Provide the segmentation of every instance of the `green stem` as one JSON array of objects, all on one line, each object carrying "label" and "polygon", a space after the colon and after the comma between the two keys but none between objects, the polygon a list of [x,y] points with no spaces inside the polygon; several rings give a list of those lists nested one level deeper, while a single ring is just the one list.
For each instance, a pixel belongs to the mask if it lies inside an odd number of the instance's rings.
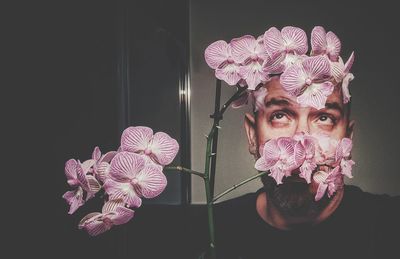
[{"label": "green stem", "polygon": [[174,167],[164,167],[163,171],[164,170],[171,171],[178,171],[191,174],[199,176],[202,178],[206,177],[205,176],[204,173],[202,173],[189,169],[185,168],[181,166],[178,166]]},{"label": "green stem", "polygon": [[239,183],[234,185],[230,188],[226,190],[218,195],[213,199],[212,203],[214,203],[219,199],[237,188],[255,179],[260,177],[265,174],[266,174],[266,172],[262,172],[258,174],[248,178]]}]

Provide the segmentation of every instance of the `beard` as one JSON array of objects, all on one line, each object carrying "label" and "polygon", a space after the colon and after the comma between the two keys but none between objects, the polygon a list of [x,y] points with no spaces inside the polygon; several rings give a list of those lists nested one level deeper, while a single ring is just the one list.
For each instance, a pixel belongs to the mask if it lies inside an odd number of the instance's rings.
[{"label": "beard", "polygon": [[277,185],[275,179],[267,175],[263,175],[261,178],[268,201],[272,202],[275,207],[285,216],[294,218],[301,217],[313,217],[318,215],[329,203],[330,199],[326,195],[318,201],[315,201],[315,193],[312,193],[310,185],[297,176],[292,176],[285,179],[282,184]]}]

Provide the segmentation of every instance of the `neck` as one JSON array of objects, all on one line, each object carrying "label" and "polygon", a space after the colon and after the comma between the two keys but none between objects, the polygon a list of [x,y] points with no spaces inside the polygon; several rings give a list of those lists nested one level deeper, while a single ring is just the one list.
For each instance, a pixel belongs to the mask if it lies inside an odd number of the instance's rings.
[{"label": "neck", "polygon": [[344,188],[337,190],[336,195],[331,199],[329,203],[321,212],[316,215],[307,217],[289,217],[284,215],[274,206],[272,202],[268,202],[267,196],[265,192],[260,193],[258,197],[257,196],[256,208],[259,215],[264,221],[275,228],[285,230],[289,230],[294,228],[299,225],[315,225],[320,223],[329,218],[334,212],[338,207],[343,197],[344,192]]}]

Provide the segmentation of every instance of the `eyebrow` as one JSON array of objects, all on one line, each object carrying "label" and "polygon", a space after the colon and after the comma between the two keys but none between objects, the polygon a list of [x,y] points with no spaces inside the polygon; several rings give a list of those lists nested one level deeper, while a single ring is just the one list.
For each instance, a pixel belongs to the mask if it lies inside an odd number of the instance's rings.
[{"label": "eyebrow", "polygon": [[[287,99],[276,98],[272,98],[264,104],[266,108],[270,107],[274,105],[279,106],[292,106],[292,103]],[[338,102],[326,102],[325,107],[325,109],[330,109],[337,110],[343,117],[344,113],[343,109]]]},{"label": "eyebrow", "polygon": [[344,115],[344,113],[343,109],[339,104],[338,102],[326,102],[325,106],[327,110],[328,109],[333,109],[339,111],[342,116]]},{"label": "eyebrow", "polygon": [[292,105],[288,100],[284,99],[282,99],[272,98],[272,99],[268,101],[265,103],[265,107],[267,107],[267,108],[274,105],[279,106],[292,106]]}]

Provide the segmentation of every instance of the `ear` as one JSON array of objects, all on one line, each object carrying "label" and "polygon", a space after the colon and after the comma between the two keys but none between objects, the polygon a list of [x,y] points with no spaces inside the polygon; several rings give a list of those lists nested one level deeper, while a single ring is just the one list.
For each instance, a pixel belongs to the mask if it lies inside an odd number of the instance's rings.
[{"label": "ear", "polygon": [[351,138],[349,139],[353,139],[354,130],[355,122],[354,120],[351,120],[348,125],[346,132],[346,137]]},{"label": "ear", "polygon": [[245,113],[244,124],[248,141],[249,148],[249,152],[254,156],[256,157],[258,156],[257,147],[256,125],[254,116],[248,113]]}]

